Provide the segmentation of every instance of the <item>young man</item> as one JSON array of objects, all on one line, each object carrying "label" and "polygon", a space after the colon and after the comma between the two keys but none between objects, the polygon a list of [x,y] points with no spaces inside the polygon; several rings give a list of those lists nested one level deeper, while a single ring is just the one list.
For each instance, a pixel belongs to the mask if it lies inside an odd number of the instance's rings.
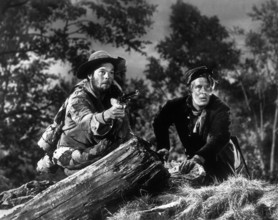
[{"label": "young man", "polygon": [[160,148],[169,150],[170,146],[169,137],[169,128],[172,124],[175,126],[179,137],[185,149],[186,153],[188,159],[181,164],[180,169],[182,173],[188,173],[192,170],[194,166],[199,166],[203,167],[207,174],[207,178],[211,178],[221,180],[225,179],[234,172],[233,168],[227,163],[220,159],[219,154],[229,143],[230,139],[230,108],[225,104],[216,96],[212,93],[216,81],[212,78],[212,71],[204,66],[188,70],[186,73],[186,85],[189,90],[189,95],[168,101],[155,118],[153,125],[157,143],[158,152],[166,152]]},{"label": "young man", "polygon": [[[123,58],[117,58],[113,57],[105,51],[96,51],[90,55],[88,62],[81,65],[77,73],[77,77],[83,80],[77,84],[68,99],[62,131],[57,147],[53,154],[53,158],[52,162],[64,168],[66,174],[68,175],[80,169],[97,160],[113,150],[120,143],[126,140],[130,135],[129,123],[125,111],[125,106],[119,103],[116,98],[120,96],[122,92],[115,82],[114,77],[118,70],[120,65],[126,64]],[[46,162],[42,160],[41,164],[38,164],[38,170],[41,171]]]}]

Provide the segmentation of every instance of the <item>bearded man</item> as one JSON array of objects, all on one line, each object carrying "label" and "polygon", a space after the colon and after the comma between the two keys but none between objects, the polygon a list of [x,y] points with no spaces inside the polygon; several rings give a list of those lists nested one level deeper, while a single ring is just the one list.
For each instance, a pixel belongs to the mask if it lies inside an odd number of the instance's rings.
[{"label": "bearded man", "polygon": [[[56,150],[52,153],[46,155],[43,159],[38,162],[37,170],[40,172],[47,170],[54,164],[63,168],[67,176],[90,164],[104,156],[110,152],[131,136],[128,118],[125,109],[125,105],[116,100],[122,95],[121,89],[114,79],[120,67],[125,66],[125,59],[118,57],[113,57],[105,51],[100,50],[95,52],[90,55],[89,60],[80,66],[77,72],[77,78],[82,80],[74,87],[73,91],[68,98],[66,102],[65,113],[63,117],[63,126],[61,130],[61,135],[58,142]],[[42,139],[39,143],[40,147],[47,151],[47,140]]]}]

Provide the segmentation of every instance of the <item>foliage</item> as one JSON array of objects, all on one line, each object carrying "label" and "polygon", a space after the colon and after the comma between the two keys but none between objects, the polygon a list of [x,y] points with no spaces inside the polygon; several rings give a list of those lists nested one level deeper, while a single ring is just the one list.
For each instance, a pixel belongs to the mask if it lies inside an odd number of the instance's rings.
[{"label": "foliage", "polygon": [[[269,172],[271,177],[274,177],[275,165],[278,162],[275,159],[277,155],[276,148],[277,142],[278,112],[278,77],[277,73],[278,69],[278,29],[277,25],[278,23],[278,5],[277,1],[269,0],[260,6],[260,8],[255,6],[253,7],[253,11],[250,15],[253,19],[260,22],[260,27],[257,33],[249,33],[248,38],[247,45],[251,48],[260,49],[261,51],[254,52],[257,63],[261,69],[261,73],[265,79],[265,85],[261,85],[260,89],[264,90],[266,86],[267,87],[274,87],[275,89],[274,93],[275,99],[273,103],[276,109],[273,112],[271,127],[271,144],[270,163],[270,167]],[[259,46],[254,45],[254,43],[258,43]]]},{"label": "foliage", "polygon": [[[230,79],[230,83],[226,83],[223,87],[227,96],[228,101],[232,106],[235,111],[235,117],[240,125],[237,129],[244,146],[253,154],[253,158],[257,158],[264,176],[273,175],[275,162],[274,159],[278,155],[275,149],[278,142],[276,137],[277,133],[277,116],[278,110],[277,105],[278,95],[277,90],[278,74],[277,76],[278,66],[278,55],[277,50],[278,46],[278,42],[277,38],[278,32],[277,26],[278,20],[277,16],[278,6],[277,2],[270,0],[259,6],[261,7],[254,6],[250,16],[259,23],[259,28],[255,31],[252,30],[245,34],[247,54],[242,54],[243,59],[234,71],[227,72],[226,76]],[[251,157],[249,162],[253,163]]]},{"label": "foliage", "polygon": [[152,122],[151,120],[147,121],[144,119],[149,118],[151,118],[153,112],[152,107],[153,107],[152,103],[152,99],[149,87],[148,86],[143,79],[132,79],[128,81],[127,82],[127,86],[128,84],[126,91],[129,92],[137,90],[139,90],[139,95],[128,104],[128,110],[130,118],[130,124],[133,131],[135,131],[138,136],[150,141],[154,138],[152,132]]},{"label": "foliage", "polygon": [[[146,76],[151,82],[156,92],[163,96],[162,90],[167,94],[165,98],[178,96],[185,93],[185,89],[183,83],[185,70],[193,67],[205,65],[215,70],[230,69],[238,62],[238,52],[234,47],[234,43],[229,40],[229,35],[226,29],[220,24],[217,16],[209,17],[201,14],[199,10],[195,7],[179,0],[172,7],[172,13],[170,17],[170,25],[171,33],[158,43],[157,48],[158,53],[160,54],[161,60],[151,57],[150,57],[148,66],[146,70]],[[160,64],[166,60],[166,67]]]},{"label": "foliage", "polygon": [[152,23],[152,14],[156,7],[143,0],[130,1],[122,0],[113,1],[107,0],[97,2],[93,1],[83,1],[73,4],[68,0],[57,1],[53,0],[16,0],[8,1],[4,0],[0,6],[1,13],[0,20],[0,81],[1,85],[0,92],[0,110],[1,124],[0,147],[2,151],[1,156],[0,169],[4,169],[4,175],[12,179],[13,183],[20,184],[34,178],[35,164],[42,152],[37,148],[36,144],[42,129],[52,121],[55,113],[68,94],[73,83],[59,82],[58,73],[52,72],[54,68],[49,68],[58,62],[69,63],[72,68],[71,72],[75,72],[79,65],[86,60],[92,47],[93,40],[119,47],[123,47],[127,50],[133,50],[143,53],[142,50],[147,42],[141,39]]}]

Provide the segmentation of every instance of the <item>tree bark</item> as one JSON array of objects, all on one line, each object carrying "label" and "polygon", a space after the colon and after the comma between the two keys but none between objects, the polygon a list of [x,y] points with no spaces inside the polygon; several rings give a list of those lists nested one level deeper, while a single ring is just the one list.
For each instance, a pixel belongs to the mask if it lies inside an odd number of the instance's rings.
[{"label": "tree bark", "polygon": [[[25,184],[17,188],[4,191],[0,193],[0,213],[2,212],[1,209],[8,209],[31,200],[33,198],[39,193],[46,189],[50,186],[54,184],[53,182],[44,180],[46,181],[32,181]],[[1,214],[0,217],[1,219]]]},{"label": "tree bark", "polygon": [[275,162],[275,155],[276,139],[277,126],[278,116],[278,101],[277,99],[275,103],[276,105],[275,110],[275,114],[274,119],[272,131],[272,144],[271,148],[270,163],[270,175],[272,178],[274,174]]},{"label": "tree bark", "polygon": [[151,191],[160,187],[165,183],[169,176],[169,174],[155,153],[149,149],[149,143],[141,139],[135,137],[120,146],[105,157],[50,187],[25,204],[24,206],[8,215],[3,217],[4,220],[18,219],[22,220],[26,219],[30,220],[37,219],[57,219],[61,220],[70,219],[90,219],[101,218],[100,214],[102,210],[106,209],[107,207],[115,205],[115,201],[121,200],[127,196],[138,192],[142,189]]}]

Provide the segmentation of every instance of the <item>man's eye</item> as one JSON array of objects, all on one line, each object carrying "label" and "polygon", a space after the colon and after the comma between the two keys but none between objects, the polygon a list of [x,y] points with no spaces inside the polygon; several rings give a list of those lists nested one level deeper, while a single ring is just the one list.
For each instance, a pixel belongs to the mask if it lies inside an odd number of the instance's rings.
[{"label": "man's eye", "polygon": [[211,90],[211,86],[208,85],[206,86],[205,87],[206,90]]},{"label": "man's eye", "polygon": [[199,90],[203,87],[201,85],[197,85],[195,88]]}]

